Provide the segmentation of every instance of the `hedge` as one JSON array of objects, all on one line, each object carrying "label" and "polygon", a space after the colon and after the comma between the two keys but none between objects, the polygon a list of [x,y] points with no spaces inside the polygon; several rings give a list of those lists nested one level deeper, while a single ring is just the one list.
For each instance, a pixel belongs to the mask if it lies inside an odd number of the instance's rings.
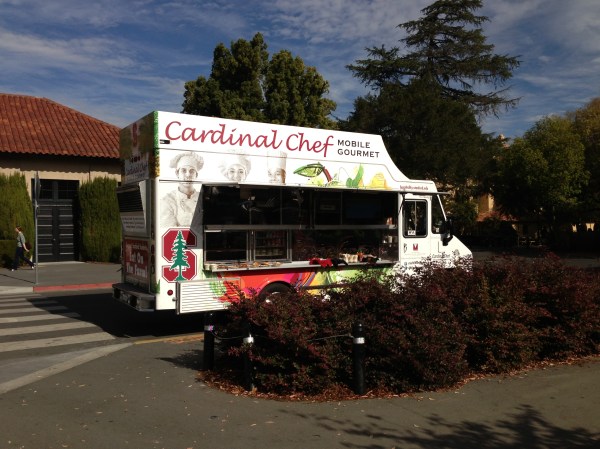
[{"label": "hedge", "polygon": [[0,241],[11,242],[0,244],[0,255],[3,266],[7,267],[12,266],[16,244],[16,239],[15,226],[21,226],[28,242],[33,242],[35,233],[34,224],[33,207],[27,191],[26,181],[24,175],[20,173],[14,173],[10,175],[0,174],[0,205]]},{"label": "hedge", "polygon": [[[416,277],[394,276],[380,282],[366,274],[341,288],[315,296],[302,291],[273,296],[263,302],[255,295],[238,297],[227,312],[227,320],[219,332],[221,349],[216,368],[234,367],[234,379],[243,386],[241,362],[245,356],[252,362],[255,388],[260,392],[279,394],[323,395],[326,391],[352,385],[352,340],[350,336],[353,324],[359,322],[364,326],[366,345],[365,380],[368,389],[397,393],[404,393],[452,386],[472,375],[508,372],[538,363],[598,354],[600,343],[600,272],[569,268],[552,254],[539,259],[528,260],[506,257],[449,270],[428,263]],[[243,336],[245,326],[250,326],[254,339],[253,345],[242,345],[237,337]]]},{"label": "hedge", "polygon": [[86,261],[109,262],[118,262],[120,258],[121,240],[121,225],[116,191],[117,183],[114,179],[104,177],[95,179],[80,186],[79,193],[79,203],[81,218],[81,226],[82,258]]}]

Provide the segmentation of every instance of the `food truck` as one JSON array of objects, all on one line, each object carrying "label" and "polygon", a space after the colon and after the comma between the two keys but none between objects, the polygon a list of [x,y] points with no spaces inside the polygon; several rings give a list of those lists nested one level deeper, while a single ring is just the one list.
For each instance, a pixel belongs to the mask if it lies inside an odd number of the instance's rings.
[{"label": "food truck", "polygon": [[236,294],[255,292],[264,297],[294,288],[318,291],[344,283],[366,270],[376,270],[382,274],[400,270],[409,272],[427,260],[437,260],[451,268],[457,258],[470,257],[470,250],[452,232],[440,196],[433,181],[408,179],[393,163],[380,136],[155,111],[126,127],[120,132],[120,156],[122,164],[122,182],[117,191],[122,227],[122,280],[113,285],[113,297],[141,311],[175,310],[179,313],[205,312],[226,309]]}]

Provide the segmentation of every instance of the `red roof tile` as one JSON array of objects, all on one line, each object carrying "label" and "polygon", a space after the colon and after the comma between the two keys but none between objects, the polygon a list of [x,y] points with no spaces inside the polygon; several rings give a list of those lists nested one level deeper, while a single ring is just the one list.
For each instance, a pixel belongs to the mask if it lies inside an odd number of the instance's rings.
[{"label": "red roof tile", "polygon": [[37,154],[64,156],[73,156],[119,158],[119,128],[45,98],[34,97],[30,96],[0,93],[0,153]]}]

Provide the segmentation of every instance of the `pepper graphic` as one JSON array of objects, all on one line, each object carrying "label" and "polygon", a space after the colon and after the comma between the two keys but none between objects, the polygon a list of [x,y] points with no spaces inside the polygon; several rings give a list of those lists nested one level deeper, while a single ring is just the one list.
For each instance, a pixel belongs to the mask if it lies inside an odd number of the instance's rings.
[{"label": "pepper graphic", "polygon": [[331,182],[332,178],[330,174],[326,168],[320,163],[316,162],[300,167],[293,172],[296,174],[310,178],[316,177],[322,173],[324,174],[326,178],[328,183]]}]

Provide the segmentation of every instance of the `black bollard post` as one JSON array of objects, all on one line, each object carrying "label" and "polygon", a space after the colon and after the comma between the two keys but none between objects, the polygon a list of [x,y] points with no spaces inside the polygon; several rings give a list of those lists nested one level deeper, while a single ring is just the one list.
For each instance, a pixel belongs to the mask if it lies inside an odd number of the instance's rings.
[{"label": "black bollard post", "polygon": [[[251,391],[254,389],[253,380],[252,365],[248,351],[244,351],[243,361],[244,363],[244,386],[247,391]],[[254,341],[251,331],[250,323],[246,323],[244,327],[245,327],[245,336],[243,340],[243,344],[248,345],[252,345]]]},{"label": "black bollard post", "polygon": [[364,371],[365,345],[364,330],[361,323],[356,323],[353,327],[353,389],[355,394],[362,395],[365,393]]},{"label": "black bollard post", "polygon": [[214,331],[214,314],[211,312],[205,314],[204,319],[204,339],[203,362],[203,370],[213,370],[214,366],[214,346],[215,342]]}]

